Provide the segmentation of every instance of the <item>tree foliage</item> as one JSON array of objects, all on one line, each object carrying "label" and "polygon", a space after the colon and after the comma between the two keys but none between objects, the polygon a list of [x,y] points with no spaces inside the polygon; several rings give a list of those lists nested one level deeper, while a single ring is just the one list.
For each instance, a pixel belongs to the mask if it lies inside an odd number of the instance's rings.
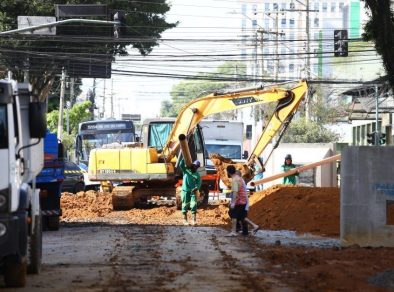
[{"label": "tree foliage", "polygon": [[[223,89],[229,87],[229,82],[211,81],[182,81],[173,87],[170,93],[171,97],[171,101],[163,101],[161,105],[160,115],[164,117],[176,117],[182,107],[192,100],[202,95]],[[246,73],[246,66],[241,62],[230,62],[230,61],[223,64],[217,68],[216,72],[212,73],[200,73],[195,76],[202,77],[227,77],[232,76],[230,77],[244,76]]]},{"label": "tree foliage", "polygon": [[345,103],[341,103],[331,104],[328,102],[329,98],[329,93],[325,92],[318,88],[317,89],[315,97],[311,102],[311,110],[310,110],[312,119],[309,121],[305,120],[305,111],[299,111],[299,116],[292,121],[283,138],[282,142],[293,143],[322,143],[337,142],[340,138],[338,134],[326,127],[336,123],[347,115]]},{"label": "tree foliage", "polygon": [[390,84],[394,88],[394,14],[390,7],[392,1],[388,0],[364,0],[370,11],[370,18],[365,27],[365,32],[363,35],[364,40],[369,41],[374,41],[376,50],[382,57],[383,62]]},{"label": "tree foliage", "polygon": [[[66,134],[67,126],[66,118],[68,111],[69,119],[69,124],[70,134],[74,136],[78,133],[78,127],[79,123],[94,119],[89,109],[91,105],[90,101],[80,103],[75,104],[70,110],[65,110],[63,126],[64,126],[63,130]],[[47,114],[47,123],[48,129],[52,132],[57,133],[58,128],[58,123],[59,111],[55,110]]]},{"label": "tree foliage", "polygon": [[[117,55],[127,55],[130,46],[137,50],[144,55],[148,55],[157,44],[162,32],[177,25],[174,23],[167,23],[164,15],[169,11],[170,7],[165,0],[124,1],[70,0],[66,4],[107,4],[110,16],[120,10],[125,12],[126,26],[120,39],[113,38],[113,25],[87,25],[77,24],[56,26],[57,36],[49,36],[22,34],[7,35],[0,37],[0,62],[4,76],[5,69],[12,71],[14,80],[22,81],[24,77],[24,71],[29,70],[29,80],[41,100],[47,97],[54,82],[56,74],[60,74],[62,67],[70,66],[70,62],[74,62],[74,67],[80,65],[80,62],[100,63],[104,60],[111,60]],[[0,30],[5,31],[17,28],[17,16],[55,16],[55,4],[64,4],[65,0],[2,0],[0,4]]]}]

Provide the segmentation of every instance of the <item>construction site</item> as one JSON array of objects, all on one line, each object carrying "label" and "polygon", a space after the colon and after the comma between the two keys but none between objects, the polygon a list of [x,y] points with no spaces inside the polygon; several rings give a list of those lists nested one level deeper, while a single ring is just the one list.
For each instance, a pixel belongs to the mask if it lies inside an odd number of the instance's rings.
[{"label": "construction site", "polygon": [[[335,187],[309,187],[277,185],[251,195],[248,217],[261,227],[256,234],[244,237],[229,238],[225,236],[231,226],[228,214],[228,203],[223,201],[213,201],[208,205],[198,209],[198,226],[182,226],[182,213],[173,206],[142,206],[125,211],[113,211],[111,203],[111,194],[92,191],[75,194],[63,193],[61,201],[62,210],[61,227],[58,233],[44,233],[44,267],[40,275],[32,276],[23,291],[175,291],[194,290],[227,291],[275,291],[279,289],[289,291],[391,291],[393,287],[393,276],[392,263],[394,259],[393,249],[388,247],[361,248],[358,244],[343,248],[340,244],[340,189]],[[49,276],[53,281],[45,281]],[[393,215],[389,221],[394,222]]]}]

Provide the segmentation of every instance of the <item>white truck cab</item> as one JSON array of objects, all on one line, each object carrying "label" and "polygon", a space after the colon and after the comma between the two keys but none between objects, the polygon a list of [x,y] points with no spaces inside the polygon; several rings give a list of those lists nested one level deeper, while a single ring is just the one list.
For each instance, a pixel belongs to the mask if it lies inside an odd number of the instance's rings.
[{"label": "white truck cab", "polygon": [[40,271],[42,246],[41,219],[39,201],[39,190],[35,188],[35,178],[40,172],[43,166],[43,139],[46,130],[45,103],[37,102],[32,95],[29,84],[19,84],[6,80],[0,80],[0,160],[4,164],[0,169],[0,264],[3,268],[6,287],[20,287],[25,285],[27,269],[34,274]]}]

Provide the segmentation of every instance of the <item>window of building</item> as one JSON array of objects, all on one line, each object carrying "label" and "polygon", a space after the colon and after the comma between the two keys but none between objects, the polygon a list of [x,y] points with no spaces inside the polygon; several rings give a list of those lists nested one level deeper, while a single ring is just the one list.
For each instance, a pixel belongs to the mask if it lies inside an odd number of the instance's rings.
[{"label": "window of building", "polygon": [[289,8],[292,10],[296,9],[295,8],[295,3],[294,2],[290,2]]},{"label": "window of building", "polygon": [[270,3],[265,3],[265,7],[264,5],[265,9],[264,7],[265,11],[269,11],[270,9]]},{"label": "window of building", "polygon": [[289,72],[294,72],[295,67],[293,63],[290,63],[289,66]]},{"label": "window of building", "polygon": [[314,10],[319,10],[319,2],[315,2],[314,5]]},{"label": "window of building", "polygon": [[269,20],[270,19],[266,18],[264,20],[264,28],[267,29],[269,28]]},{"label": "window of building", "polygon": [[282,18],[281,21],[281,27],[284,28],[286,27],[286,18]]},{"label": "window of building", "polygon": [[282,3],[281,4],[281,10],[286,10],[286,3],[284,2]]},{"label": "window of building", "polygon": [[295,33],[294,32],[290,32],[289,35],[289,40],[293,40],[294,42],[295,38]]},{"label": "window of building", "polygon": [[342,12],[343,12],[344,4],[345,3],[339,3],[339,11]]},{"label": "window of building", "polygon": [[315,27],[319,27],[319,18],[315,17],[317,18],[314,18],[314,25]]},{"label": "window of building", "polygon": [[246,14],[247,6],[246,4],[242,4],[242,13],[245,14]]},{"label": "window of building", "polygon": [[328,8],[328,6],[327,2],[324,2],[322,5],[322,12],[327,12]]},{"label": "window of building", "polygon": [[255,3],[252,8],[252,11],[255,16],[257,13],[257,6]]},{"label": "window of building", "polygon": [[278,3],[273,3],[273,10],[278,10]]},{"label": "window of building", "polygon": [[291,19],[289,19],[289,26],[290,28],[294,28],[295,26],[295,19],[293,18]]},{"label": "window of building", "polygon": [[257,20],[252,20],[252,27],[255,28],[257,27]]},{"label": "window of building", "polygon": [[332,2],[331,5],[331,12],[334,13],[336,12],[336,2]]}]

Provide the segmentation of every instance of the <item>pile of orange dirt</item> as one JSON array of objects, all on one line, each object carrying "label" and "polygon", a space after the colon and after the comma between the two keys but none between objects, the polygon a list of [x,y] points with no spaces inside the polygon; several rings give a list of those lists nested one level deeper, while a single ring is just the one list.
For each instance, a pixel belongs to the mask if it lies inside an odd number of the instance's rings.
[{"label": "pile of orange dirt", "polygon": [[[112,206],[112,199],[111,194],[92,191],[82,192],[75,195],[70,193],[63,193],[61,199],[62,216],[61,220],[65,222],[110,222],[119,223],[150,224],[175,225],[183,224],[183,218],[181,212],[177,210],[175,206],[155,206],[143,209],[139,208],[135,208],[125,211],[113,211]],[[198,225],[227,225],[230,220],[228,216],[228,209],[226,205],[222,204],[219,205],[202,207],[198,208],[197,219]]]},{"label": "pile of orange dirt", "polygon": [[323,236],[339,236],[340,221],[340,192],[339,188],[333,188],[325,187],[321,188],[277,185],[262,191],[254,193],[250,198],[250,207],[248,217],[263,229],[278,230],[292,230],[301,233],[310,233]]}]

